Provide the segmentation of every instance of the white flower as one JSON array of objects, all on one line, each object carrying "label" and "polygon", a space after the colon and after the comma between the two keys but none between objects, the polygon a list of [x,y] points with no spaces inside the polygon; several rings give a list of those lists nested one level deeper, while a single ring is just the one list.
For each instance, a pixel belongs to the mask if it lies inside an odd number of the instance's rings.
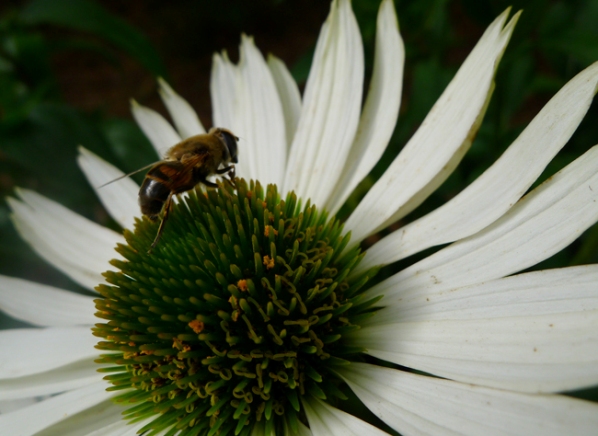
[{"label": "white flower", "polygon": [[[345,338],[354,346],[366,348],[368,355],[440,378],[355,361],[336,371],[365,405],[389,426],[402,434],[593,434],[598,426],[598,405],[556,394],[598,384],[598,264],[517,274],[566,247],[598,219],[598,147],[594,147],[536,189],[522,197],[575,130],[588,109],[598,85],[598,63],[578,74],[549,102],[493,166],[444,206],[390,234],[372,247],[354,273],[402,259],[430,247],[453,243],[365,291],[368,297],[382,296],[382,309]],[[277,184],[283,192],[293,191],[334,214],[382,155],[396,123],[400,104],[404,52],[392,1],[383,0],[378,17],[375,64],[365,106],[360,113],[364,67],[360,34],[348,0],[337,0],[322,29],[303,99],[282,61],[271,56],[266,63],[249,37],[242,37],[240,64],[234,65],[223,55],[215,55],[211,86],[215,125],[227,127],[241,137],[238,176]],[[4,312],[38,327],[0,331],[0,408],[11,411],[0,416],[1,434],[134,434],[145,422],[127,426],[93,360],[100,356],[89,328],[97,322],[92,298],[16,278],[0,277],[0,306]],[[413,211],[445,180],[466,153],[479,126],[494,86],[494,73],[520,14],[507,21],[508,10],[491,24],[416,133],[346,221],[353,244]],[[107,262],[116,256],[112,248],[125,240],[120,234],[102,227],[33,192],[18,189],[18,199],[8,199],[18,231],[40,256],[90,291],[104,281],[101,272],[115,268]],[[152,110],[133,103],[134,117],[160,154],[182,139],[205,131],[191,107],[164,82],[160,80],[161,94],[177,129]],[[300,425],[301,433],[318,435],[383,434],[377,428],[316,398],[304,395],[300,400],[310,428]],[[136,183],[125,179],[96,191],[110,215],[125,228],[131,228],[138,211]],[[83,148],[78,161],[93,187],[122,175],[119,170]]]}]

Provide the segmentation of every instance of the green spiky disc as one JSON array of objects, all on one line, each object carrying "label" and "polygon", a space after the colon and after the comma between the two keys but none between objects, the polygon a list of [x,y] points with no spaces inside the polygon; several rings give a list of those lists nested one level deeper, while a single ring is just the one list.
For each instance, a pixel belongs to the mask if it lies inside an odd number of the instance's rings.
[{"label": "green spiky disc", "polygon": [[358,248],[344,250],[351,236],[343,234],[341,224],[308,204],[303,208],[292,192],[282,202],[275,186],[269,186],[265,192],[260,184],[237,180],[237,189],[222,184],[218,190],[196,191],[174,206],[160,242],[150,255],[147,251],[156,234],[158,224],[145,219],[137,221],[134,232],[124,232],[128,245],[119,245],[117,250],[125,259],[110,262],[120,271],[104,273],[108,284],[97,287],[103,298],[96,300],[97,316],[108,321],[94,327],[94,335],[105,339],[96,347],[107,352],[97,361],[111,365],[105,369],[113,390],[124,390],[116,400],[134,406],[124,412],[129,420],[154,419],[142,430],[156,433],[165,430],[170,434],[249,434],[256,423],[276,431],[305,419],[300,398],[307,394],[322,398],[341,396],[340,381],[330,369],[357,351],[342,341],[343,335],[358,328],[358,321],[367,313],[373,301],[364,302],[359,291],[373,271],[348,280],[349,272],[362,259]]}]

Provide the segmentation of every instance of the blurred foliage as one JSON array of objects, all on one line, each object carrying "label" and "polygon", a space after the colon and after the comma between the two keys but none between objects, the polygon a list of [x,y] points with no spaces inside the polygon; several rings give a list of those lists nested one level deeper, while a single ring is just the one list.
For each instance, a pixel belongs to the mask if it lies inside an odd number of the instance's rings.
[{"label": "blurred foliage", "polygon": [[[10,221],[10,212],[4,199],[17,186],[34,189],[90,218],[104,215],[104,223],[118,228],[106,218],[92,190],[76,163],[77,146],[82,145],[127,170],[156,159],[147,140],[131,120],[115,119],[100,113],[86,113],[66,103],[62,97],[57,80],[57,72],[52,67],[52,58],[62,51],[76,57],[78,50],[87,50],[115,62],[114,52],[125,52],[145,67],[149,75],[165,75],[166,71],[159,55],[144,35],[121,18],[112,15],[97,2],[82,0],[72,1],[33,0],[19,9],[6,10],[0,18],[0,195],[0,273],[17,276],[78,290],[78,286],[44,263],[20,240]],[[52,38],[48,37],[49,31],[58,27],[79,32]],[[96,39],[86,39],[90,35]]]},{"label": "blurred foliage", "polygon": [[[78,291],[85,292],[63,275],[47,265],[19,238],[10,221],[10,212],[4,199],[18,186],[36,190],[87,217],[118,230],[118,226],[108,217],[76,164],[77,146],[83,145],[126,171],[131,171],[155,160],[152,148],[131,119],[116,115],[105,108],[83,109],[67,102],[57,77],[65,71],[57,71],[54,61],[58,55],[75,60],[83,53],[101,57],[121,74],[127,74],[123,62],[134,62],[141,66],[149,77],[174,75],[177,70],[163,60],[166,54],[155,48],[147,34],[159,39],[185,32],[189,49],[185,51],[175,41],[171,49],[191,63],[200,47],[213,40],[219,43],[224,32],[259,31],[267,26],[297,28],[282,44],[289,47],[288,53],[273,53],[284,59],[294,59],[290,67],[294,77],[302,84],[307,78],[313,52],[313,41],[300,53],[296,49],[307,36],[299,29],[307,16],[325,16],[328,9],[326,2],[304,4],[293,0],[226,0],[221,7],[212,2],[172,1],[168,7],[177,14],[175,27],[158,30],[133,26],[135,8],[129,8],[127,17],[113,13],[115,2],[86,0],[34,0],[26,2],[11,2],[0,6],[0,209],[0,274],[22,277]],[[488,24],[508,7],[524,10],[498,70],[494,95],[483,124],[471,149],[455,172],[409,219],[421,216],[451,198],[493,163],[553,94],[578,72],[598,59],[598,2],[591,0],[530,0],[526,1],[421,0],[395,2],[406,49],[405,80],[401,112],[394,136],[381,161],[349,200],[341,215],[351,209],[387,167],[419,125]],[[598,142],[598,104],[594,104],[567,146],[549,166],[541,180],[554,173]],[[536,268],[541,268],[598,262],[598,228],[596,224],[569,247]],[[371,68],[375,38],[375,24],[379,0],[352,0],[363,36],[368,72]],[[157,1],[151,1],[158,14],[164,13]],[[404,262],[390,268],[386,274],[405,266]],[[18,325],[15,321],[4,319],[4,325]],[[169,17],[165,15],[154,17],[154,23]],[[269,44],[263,35],[257,45]],[[122,95],[123,102],[137,95]],[[271,16],[282,16],[280,23]]]}]

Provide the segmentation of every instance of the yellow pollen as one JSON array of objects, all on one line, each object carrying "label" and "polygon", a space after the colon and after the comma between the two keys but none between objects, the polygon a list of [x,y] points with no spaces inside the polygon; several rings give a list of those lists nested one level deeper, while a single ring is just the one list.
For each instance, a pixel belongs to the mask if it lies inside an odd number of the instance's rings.
[{"label": "yellow pollen", "polygon": [[273,259],[272,259],[267,255],[266,254],[263,258],[263,262],[264,266],[266,266],[267,269],[272,269],[275,265],[275,263]]},{"label": "yellow pollen", "polygon": [[202,332],[204,328],[204,324],[202,321],[196,320],[192,320],[192,321],[188,323],[189,327],[195,332],[193,333],[198,333]]}]

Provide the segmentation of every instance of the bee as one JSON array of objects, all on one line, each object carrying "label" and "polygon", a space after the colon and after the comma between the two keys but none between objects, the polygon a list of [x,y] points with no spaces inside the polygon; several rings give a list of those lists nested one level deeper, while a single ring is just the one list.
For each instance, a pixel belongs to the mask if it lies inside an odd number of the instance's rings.
[{"label": "bee", "polygon": [[162,211],[164,212],[157,234],[148,251],[149,255],[159,242],[170,211],[173,196],[190,190],[200,183],[209,187],[217,187],[218,185],[208,180],[208,176],[227,174],[232,184],[235,176],[235,167],[229,163],[238,163],[237,141],[240,139],[227,129],[221,128],[213,128],[206,134],[201,134],[190,137],[171,147],[166,153],[164,159],[141,169],[127,176],[150,167],[139,190],[139,203],[142,214],[153,221],[157,220]]}]

